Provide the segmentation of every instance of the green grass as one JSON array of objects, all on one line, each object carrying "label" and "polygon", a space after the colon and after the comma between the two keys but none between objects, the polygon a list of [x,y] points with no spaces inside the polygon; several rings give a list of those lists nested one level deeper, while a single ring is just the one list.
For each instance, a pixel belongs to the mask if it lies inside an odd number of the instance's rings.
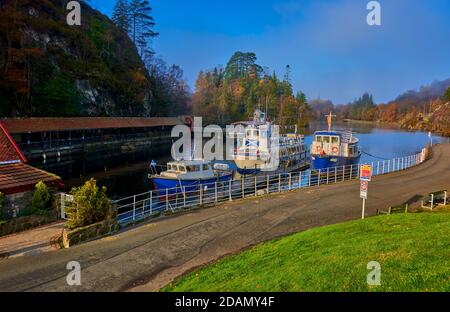
[{"label": "green grass", "polygon": [[[309,291],[450,291],[450,213],[444,211],[440,213],[424,213],[402,214],[376,217],[313,229],[284,238],[264,243],[239,254],[225,258],[213,264],[190,273],[165,287],[161,291],[286,291],[290,292]],[[381,286],[368,286],[366,280],[369,271],[366,264],[371,261],[378,261],[381,265]]]}]

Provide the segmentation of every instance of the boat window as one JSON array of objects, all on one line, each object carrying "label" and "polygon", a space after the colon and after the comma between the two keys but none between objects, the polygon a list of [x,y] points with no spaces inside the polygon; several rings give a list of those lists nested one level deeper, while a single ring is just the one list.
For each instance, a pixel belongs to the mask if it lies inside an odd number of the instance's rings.
[{"label": "boat window", "polygon": [[316,141],[318,142],[322,142],[323,141],[323,137],[321,136],[316,136]]},{"label": "boat window", "polygon": [[168,170],[174,170],[171,164],[168,164],[167,167]]},{"label": "boat window", "polygon": [[330,137],[328,136],[324,136],[323,138],[323,142],[326,143],[330,143]]},{"label": "boat window", "polygon": [[179,166],[178,167],[178,171],[182,172],[186,172],[186,167],[181,165]]},{"label": "boat window", "polygon": [[333,136],[332,139],[332,143],[334,144],[338,144],[339,142],[339,137],[335,136]]},{"label": "boat window", "polygon": [[205,164],[203,166],[203,170],[209,170],[209,165]]},{"label": "boat window", "polygon": [[187,172],[194,172],[195,170],[195,166],[187,166],[186,169],[187,167]]}]

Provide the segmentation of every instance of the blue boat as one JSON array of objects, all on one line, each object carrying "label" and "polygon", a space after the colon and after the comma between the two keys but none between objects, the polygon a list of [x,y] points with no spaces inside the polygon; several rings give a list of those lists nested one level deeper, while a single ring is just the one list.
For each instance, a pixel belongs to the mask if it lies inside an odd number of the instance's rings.
[{"label": "blue boat", "polygon": [[330,113],[327,117],[328,121],[328,131],[319,131],[314,134],[314,140],[311,145],[311,169],[316,170],[321,170],[334,167],[354,165],[359,163],[361,156],[361,152],[359,148],[359,139],[353,136],[353,133],[341,131],[333,131],[331,128],[331,118],[334,116]]},{"label": "blue boat", "polygon": [[182,160],[180,161],[169,162],[167,165],[167,170],[160,173],[150,175],[156,189],[160,195],[172,195],[178,193],[186,193],[199,191],[200,184],[205,191],[209,188],[214,188],[217,182],[218,186],[227,185],[232,178],[232,173],[224,170],[217,170],[213,169],[212,165],[209,161],[199,160]]}]

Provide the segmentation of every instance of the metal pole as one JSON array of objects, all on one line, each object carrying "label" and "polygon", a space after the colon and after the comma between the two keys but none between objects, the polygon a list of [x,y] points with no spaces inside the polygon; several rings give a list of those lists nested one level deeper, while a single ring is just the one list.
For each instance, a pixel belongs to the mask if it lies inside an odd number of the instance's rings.
[{"label": "metal pole", "polygon": [[279,174],[279,178],[278,189],[279,194],[281,191],[281,174]]},{"label": "metal pole", "polygon": [[230,178],[229,183],[229,201],[232,201],[232,181]]},{"label": "metal pole", "polygon": [[385,160],[383,160],[383,165],[382,170],[383,174],[382,172],[383,176],[385,173]]},{"label": "metal pole", "polygon": [[335,183],[337,183],[337,168],[336,166],[334,172],[335,170]]},{"label": "metal pole", "polygon": [[350,169],[350,178],[348,179],[352,180],[353,165],[354,164],[351,164]]},{"label": "metal pole", "polygon": [[202,184],[199,184],[200,192],[200,196],[199,201],[200,199],[200,205],[204,204],[203,203],[203,188]]},{"label": "metal pole", "polygon": [[135,216],[136,202],[136,195],[134,195],[133,198],[133,221],[135,221]]},{"label": "metal pole", "polygon": [[257,177],[255,174],[254,180],[255,194],[255,198],[257,195]]},{"label": "metal pole", "polygon": [[291,190],[292,186],[292,173],[289,173],[289,190]]},{"label": "metal pole", "polygon": [[166,189],[166,211],[168,211],[169,204],[168,197],[168,189]]},{"label": "metal pole", "polygon": [[311,178],[312,172],[310,169],[309,173],[308,182],[308,187],[311,187]]},{"label": "metal pole", "polygon": [[319,169],[318,175],[317,186],[320,186],[321,173],[321,169]]},{"label": "metal pole", "polygon": [[217,186],[217,182],[215,182],[215,200],[216,204],[218,201],[218,197]]},{"label": "metal pole", "polygon": [[367,199],[363,198],[362,209],[362,219],[366,218],[365,217],[365,206],[366,200]]},{"label": "metal pole", "polygon": [[242,180],[241,178],[241,186],[242,198],[245,198],[245,175]]},{"label": "metal pole", "polygon": [[267,194],[270,194],[270,176],[268,175],[266,176],[267,180]]},{"label": "metal pole", "polygon": [[343,167],[343,180],[341,181],[345,181],[345,164]]},{"label": "metal pole", "polygon": [[152,215],[153,198],[153,191],[150,191],[150,215]]},{"label": "metal pole", "polygon": [[328,186],[329,182],[329,169],[331,168],[327,168],[327,181],[326,183]]},{"label": "metal pole", "polygon": [[302,186],[302,181],[301,176],[302,178],[302,173],[300,170],[299,175],[299,181],[298,186],[299,184],[298,188],[299,190]]}]

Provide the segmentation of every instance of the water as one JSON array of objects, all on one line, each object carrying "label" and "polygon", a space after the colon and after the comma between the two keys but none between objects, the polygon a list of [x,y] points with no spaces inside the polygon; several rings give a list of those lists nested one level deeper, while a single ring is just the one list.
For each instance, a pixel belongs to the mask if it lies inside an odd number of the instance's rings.
[{"label": "water", "polygon": [[[371,124],[353,123],[336,123],[333,128],[335,130],[344,130],[353,131],[360,140],[360,147],[364,153],[361,158],[361,162],[370,163],[385,159],[390,159],[414,154],[421,150],[430,140],[428,133],[422,132],[410,132],[402,130],[385,127],[379,127]],[[151,183],[148,179],[150,159],[144,161],[132,164],[112,168],[108,168],[100,172],[92,172],[87,174],[83,177],[72,179],[66,181],[66,189],[82,183],[90,177],[96,178],[99,184],[106,186],[110,197],[122,197],[149,191],[152,188]],[[310,127],[309,132],[305,139],[308,146],[312,143],[314,131],[327,129],[326,123],[312,123]],[[170,150],[167,150],[166,156],[157,159],[158,164],[165,164],[170,158]],[[432,138],[434,144],[444,141],[448,142],[448,139],[433,135]]]}]

